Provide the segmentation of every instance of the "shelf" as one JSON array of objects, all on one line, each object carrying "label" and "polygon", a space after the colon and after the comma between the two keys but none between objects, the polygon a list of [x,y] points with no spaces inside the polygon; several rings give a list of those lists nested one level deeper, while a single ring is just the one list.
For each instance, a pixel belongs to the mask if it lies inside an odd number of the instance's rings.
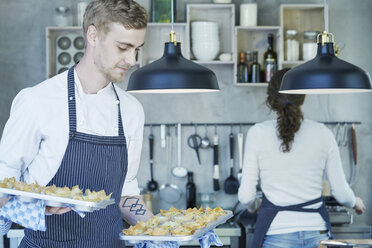
[{"label": "shelf", "polygon": [[259,30],[279,30],[280,28],[280,26],[236,26],[236,29],[247,30],[254,30],[252,31]]},{"label": "shelf", "polygon": [[193,60],[191,60],[194,62],[200,64],[206,64],[221,65],[232,65],[236,63],[233,61],[222,61],[218,60],[208,61]]},{"label": "shelf", "polygon": [[268,83],[266,82],[248,83],[250,82],[246,83],[240,83],[238,82],[234,84],[235,86],[248,87],[267,87],[268,85]]}]

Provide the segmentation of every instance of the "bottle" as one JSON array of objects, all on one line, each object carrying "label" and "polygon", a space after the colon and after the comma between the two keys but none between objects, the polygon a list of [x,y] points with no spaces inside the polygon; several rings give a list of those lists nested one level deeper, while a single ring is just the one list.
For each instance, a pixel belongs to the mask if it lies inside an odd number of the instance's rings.
[{"label": "bottle", "polygon": [[[176,19],[176,0],[152,0],[152,22],[169,23],[171,23],[172,19],[172,13],[173,15],[173,20],[175,23]],[[171,5],[173,1],[173,14],[172,12]]]},{"label": "bottle", "polygon": [[319,32],[315,31],[304,31],[304,41],[302,45],[302,56],[304,61],[312,59],[316,56],[317,50],[317,36]]},{"label": "bottle", "polygon": [[277,70],[277,55],[273,48],[273,44],[274,36],[272,33],[269,33],[268,36],[268,47],[265,53],[264,54],[264,78],[265,82],[269,82],[271,78]]},{"label": "bottle", "polygon": [[242,83],[243,82],[248,82],[249,80],[249,68],[246,62],[246,59],[245,52],[240,52],[239,57],[239,62],[237,66],[238,80],[238,82]]},{"label": "bottle", "polygon": [[297,31],[295,30],[286,30],[286,38],[285,45],[286,51],[285,56],[286,54],[285,60],[290,61],[298,61],[299,59],[299,43],[297,39]]},{"label": "bottle", "polygon": [[251,72],[251,81],[252,83],[256,83],[261,81],[260,78],[260,64],[258,62],[258,51],[253,51],[252,56],[253,54],[253,64],[252,62],[250,70]]},{"label": "bottle", "polygon": [[196,187],[193,181],[193,172],[188,172],[188,181],[186,185],[186,208],[192,208],[196,207]]}]

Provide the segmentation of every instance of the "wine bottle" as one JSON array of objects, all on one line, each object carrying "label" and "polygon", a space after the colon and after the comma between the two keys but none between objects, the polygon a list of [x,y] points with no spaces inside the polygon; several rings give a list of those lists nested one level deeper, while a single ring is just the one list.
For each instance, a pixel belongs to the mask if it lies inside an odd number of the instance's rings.
[{"label": "wine bottle", "polygon": [[196,207],[196,187],[193,181],[193,172],[188,172],[188,181],[186,185],[186,208],[192,208]]},{"label": "wine bottle", "polygon": [[252,56],[253,54],[253,63],[251,65],[251,82],[254,83],[261,82],[260,75],[260,64],[258,62],[258,51],[253,51]]},{"label": "wine bottle", "polygon": [[249,70],[248,66],[246,62],[246,59],[245,52],[240,52],[239,57],[239,62],[237,66],[238,80],[238,82],[248,82],[249,80]]},{"label": "wine bottle", "polygon": [[274,36],[272,33],[269,33],[268,36],[268,47],[265,53],[264,54],[264,63],[265,79],[264,77],[265,82],[269,82],[271,78],[277,70],[277,55],[273,48],[273,44]]}]

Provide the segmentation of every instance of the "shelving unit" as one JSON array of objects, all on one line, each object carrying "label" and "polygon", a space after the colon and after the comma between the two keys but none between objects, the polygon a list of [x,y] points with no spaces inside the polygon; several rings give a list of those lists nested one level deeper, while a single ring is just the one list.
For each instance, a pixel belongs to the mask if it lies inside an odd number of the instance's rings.
[{"label": "shelving unit", "polygon": [[[275,37],[279,37],[281,33],[281,27],[277,26],[254,26],[250,27],[237,26],[235,29],[235,34],[234,36],[236,44],[235,46],[234,55],[235,61],[238,61],[239,52],[244,51],[258,51],[258,61],[261,66],[263,65],[263,56],[267,48],[267,36],[269,33],[273,33]],[[237,69],[235,65],[234,70],[234,85],[241,86],[265,86],[268,84],[263,82],[257,83],[247,83],[237,82]],[[275,41],[275,45],[274,49],[277,53],[278,58],[283,55],[280,50],[281,44],[280,45],[281,40],[276,38]],[[278,62],[278,67],[280,70],[281,66]]]},{"label": "shelving unit", "polygon": [[[304,31],[317,31],[321,32],[325,30],[323,18],[325,9],[323,5],[317,4],[280,4],[279,20],[279,24],[282,28],[282,32],[280,36],[281,40],[281,52],[282,50],[284,55],[286,51],[285,44],[285,31],[289,29],[297,30],[298,34],[298,40],[300,44],[300,60],[302,57],[302,48],[301,44],[304,42],[303,35]],[[282,64],[286,64],[287,66],[292,67],[300,64],[306,62],[302,60],[296,61],[285,61],[285,57],[286,56],[282,56]],[[328,23],[328,18],[325,22]]]},{"label": "shelving unit", "polygon": [[[239,52],[257,50],[259,53],[259,62],[263,67],[263,55],[267,48],[267,34],[274,33],[274,48],[278,57],[278,69],[289,67],[294,67],[305,62],[301,60],[297,61],[286,61],[284,56],[285,52],[285,39],[284,34],[286,29],[294,29],[298,31],[299,35],[300,48],[303,38],[303,32],[307,30],[315,30],[320,31],[324,30],[323,17],[324,11],[324,6],[319,4],[282,4],[279,8],[279,26],[255,26],[251,27],[235,26],[235,4],[187,4],[186,9],[186,22],[178,23],[174,23],[173,28],[176,33],[177,41],[181,43],[181,49],[184,57],[207,67],[216,72],[228,74],[232,85],[246,87],[266,87],[268,83],[241,83],[237,82],[237,67]],[[231,61],[222,61],[218,59],[218,54],[214,60],[208,61],[196,61],[192,51],[191,23],[194,21],[206,21],[217,22],[219,29],[220,53],[229,53],[233,56]],[[169,36],[172,26],[170,23],[148,23],[146,38],[144,47],[140,49],[137,59],[136,65],[131,69],[129,74],[138,68],[144,66],[153,61],[158,59],[163,55],[164,47],[164,43],[169,41]],[[56,63],[57,59],[56,50],[58,36],[71,34],[83,36],[81,27],[46,27],[46,46],[47,78],[54,76],[57,72]],[[302,53],[300,49],[300,58],[302,57]]]}]

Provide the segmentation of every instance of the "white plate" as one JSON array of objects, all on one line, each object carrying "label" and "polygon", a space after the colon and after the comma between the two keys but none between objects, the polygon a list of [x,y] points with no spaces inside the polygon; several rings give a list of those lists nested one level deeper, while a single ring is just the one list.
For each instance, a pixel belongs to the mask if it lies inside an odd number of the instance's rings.
[{"label": "white plate", "polygon": [[107,206],[115,203],[115,199],[106,200],[98,202],[83,201],[65,197],[61,197],[48,195],[41,193],[35,193],[6,188],[0,188],[0,196],[15,196],[18,200],[26,202],[34,202],[38,200],[45,200],[45,204],[48,206],[57,207],[71,206],[77,210],[85,212],[92,212],[92,211],[106,208]]}]

